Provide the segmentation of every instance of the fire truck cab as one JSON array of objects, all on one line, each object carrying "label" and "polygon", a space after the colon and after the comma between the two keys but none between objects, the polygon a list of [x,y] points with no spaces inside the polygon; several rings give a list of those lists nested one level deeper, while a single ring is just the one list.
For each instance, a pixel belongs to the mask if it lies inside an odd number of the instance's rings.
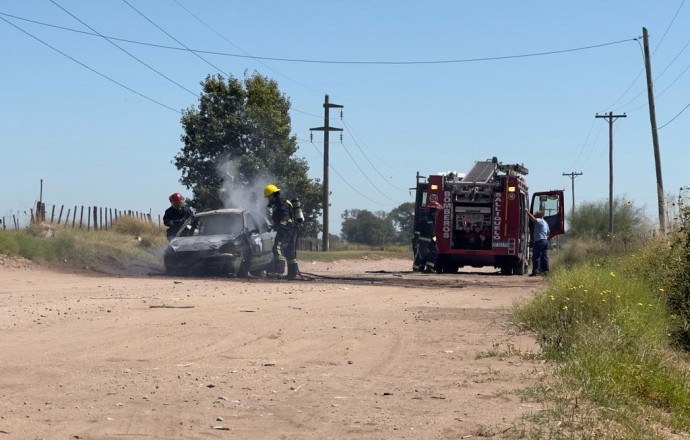
[{"label": "fire truck cab", "polygon": [[[423,177],[417,174],[414,226],[416,232],[422,230],[428,218],[426,207],[429,202],[436,201],[443,205],[435,220],[435,231],[437,255],[434,269],[439,273],[454,273],[464,266],[479,267],[492,266],[499,269],[503,275],[521,275],[528,272],[531,258],[530,220],[524,208],[529,207],[531,213],[541,211],[550,228],[550,238],[564,233],[564,199],[562,190],[533,193],[530,205],[528,190],[524,177],[529,171],[522,164],[504,165],[495,158],[484,161],[479,161],[464,175],[454,172]],[[418,243],[413,241],[414,252],[416,256]]]}]

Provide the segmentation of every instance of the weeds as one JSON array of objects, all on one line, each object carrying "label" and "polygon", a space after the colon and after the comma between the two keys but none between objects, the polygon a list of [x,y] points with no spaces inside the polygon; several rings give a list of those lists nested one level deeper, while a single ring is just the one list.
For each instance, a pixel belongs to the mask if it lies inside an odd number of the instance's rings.
[{"label": "weeds", "polygon": [[684,280],[684,266],[672,258],[672,246],[660,240],[649,244],[643,251],[621,256],[602,255],[556,272],[549,278],[547,288],[528,301],[514,305],[510,320],[522,330],[536,331],[544,358],[557,361],[550,384],[532,389],[533,397],[547,404],[547,411],[532,416],[538,427],[528,430],[529,438],[665,439],[661,427],[690,432],[690,382],[687,353],[675,350],[679,328],[681,312],[669,300],[669,289],[678,289],[679,280]]}]

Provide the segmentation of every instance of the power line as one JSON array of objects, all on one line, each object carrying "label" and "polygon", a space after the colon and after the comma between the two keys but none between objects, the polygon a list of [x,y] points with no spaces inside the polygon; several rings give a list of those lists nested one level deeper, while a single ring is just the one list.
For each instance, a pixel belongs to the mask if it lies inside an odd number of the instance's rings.
[{"label": "power line", "polygon": [[[109,36],[105,37],[113,40],[171,50],[178,50],[187,51],[197,54],[204,54],[242,58],[248,58],[256,60],[288,62],[297,63],[328,64],[377,65],[398,65],[453,64],[503,60],[554,55],[600,48],[638,40],[635,38],[631,38],[603,43],[572,48],[512,55],[458,59],[430,60],[388,61],[342,60],[332,60],[276,57],[261,56],[195,49],[189,48],[164,31],[125,0],[121,0],[176,41],[183,47],[169,46]],[[99,35],[51,24],[28,19],[0,12],[1,15],[63,30],[95,36]],[[221,69],[214,66],[217,70]]]},{"label": "power line", "polygon": [[[382,205],[383,204],[379,201],[374,200],[365,195],[349,182],[346,178],[342,176],[336,168],[331,164],[329,164],[329,168],[336,173],[346,185],[363,198],[369,201],[378,205]],[[300,140],[298,139],[301,143],[305,143],[309,142],[317,151],[323,158],[323,153],[319,150],[313,142],[304,140]]]},{"label": "power line", "polygon": [[661,129],[665,127],[675,120],[677,118],[690,107],[690,103],[687,105],[677,114],[670,120],[658,128],[659,129]]},{"label": "power line", "polygon": [[126,4],[146,20],[162,32],[164,33],[187,50],[206,63],[217,70],[222,74],[227,76],[227,73],[222,70],[195,52],[190,49],[180,41],[178,40],[172,35],[166,31],[161,27],[145,15],[132,5],[126,0],[120,0]]},{"label": "power line", "polygon": [[[681,3],[656,46],[651,56],[653,56],[659,48],[670,30],[686,0],[682,0]],[[638,73],[632,82],[618,99],[611,105],[607,108],[613,108],[631,89],[644,71],[644,66]],[[661,73],[656,79],[659,79],[686,47],[684,47]],[[635,100],[644,93],[644,90],[637,95],[621,107],[624,107]],[[641,53],[643,49],[638,37],[636,40],[640,46]],[[632,111],[638,110],[640,108],[644,107],[644,105],[633,110]],[[644,53],[643,54],[643,60],[644,58]]]},{"label": "power line", "polygon": [[[174,0],[176,4],[186,11],[190,15],[204,26],[210,30],[225,41],[234,47],[243,52],[247,56],[251,57],[251,55],[243,49],[231,41],[192,12],[187,8],[181,4],[178,0]],[[274,69],[268,65],[257,59],[256,61],[265,67],[289,80],[294,83],[318,93],[324,93],[310,86],[297,81],[290,77]]]},{"label": "power line", "polygon": [[369,159],[365,152],[364,152],[355,138],[348,125],[342,117],[341,120],[346,128],[348,133],[359,150],[377,174],[393,188],[402,191],[408,191],[398,187],[394,185],[384,176],[381,173],[378,169]]},{"label": "power line", "polygon": [[67,54],[44,41],[18,26],[1,16],[0,19],[22,32],[57,52],[83,67],[98,75],[119,86],[145,99],[177,113],[182,115],[182,112],[147,96],[101,73]]},{"label": "power line", "polygon": [[385,198],[391,202],[395,203],[395,201],[382,192],[378,186],[372,182],[368,175],[364,172],[360,166],[354,158],[348,149],[342,141],[341,142],[342,147],[360,172],[364,177],[371,185],[374,188]]},{"label": "power line", "polygon": [[178,83],[161,72],[154,68],[137,57],[117,44],[101,34],[92,27],[77,17],[69,11],[64,8],[54,0],[50,0],[53,4],[78,21],[82,24],[87,27],[100,36],[105,40],[143,65],[175,85],[191,94],[196,97],[200,96],[196,93]]}]

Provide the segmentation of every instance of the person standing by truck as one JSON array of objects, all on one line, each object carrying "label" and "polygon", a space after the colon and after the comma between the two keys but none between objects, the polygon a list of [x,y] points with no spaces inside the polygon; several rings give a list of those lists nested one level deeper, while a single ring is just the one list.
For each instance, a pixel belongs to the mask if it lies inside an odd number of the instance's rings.
[{"label": "person standing by truck", "polygon": [[544,215],[542,211],[538,211],[532,214],[527,207],[525,210],[534,226],[532,237],[533,241],[533,268],[532,273],[528,276],[535,276],[549,271],[548,247],[549,247],[548,237],[550,232],[548,223],[543,219]]},{"label": "person standing by truck", "polygon": [[413,243],[414,255],[413,270],[427,273],[436,272],[435,264],[437,257],[436,237],[435,232],[437,215],[442,205],[436,201],[427,202],[426,209],[426,217],[423,222],[419,225],[419,230],[414,231]]},{"label": "person standing by truck", "polygon": [[184,201],[185,201],[184,197],[179,193],[173,193],[169,198],[171,205],[164,213],[163,221],[164,225],[168,227],[166,234],[168,241],[172,240],[177,234],[185,220],[193,215],[192,209],[185,205]]}]

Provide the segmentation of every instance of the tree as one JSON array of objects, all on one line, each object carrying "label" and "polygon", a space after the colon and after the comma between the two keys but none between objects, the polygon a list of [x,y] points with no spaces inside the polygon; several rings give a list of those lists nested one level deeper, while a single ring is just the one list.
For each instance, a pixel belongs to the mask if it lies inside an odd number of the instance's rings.
[{"label": "tree", "polygon": [[[607,200],[598,202],[585,202],[579,204],[570,220],[570,226],[569,235],[576,237],[587,237],[600,239],[608,236],[609,208]],[[642,209],[635,207],[633,203],[618,197],[613,201],[613,215],[614,235],[624,237],[641,236],[650,230],[652,225]]]},{"label": "tree", "polygon": [[393,224],[397,230],[397,236],[395,241],[399,244],[409,244],[411,241],[413,236],[414,222],[414,203],[410,202],[406,202],[393,209],[390,213],[389,216]]},{"label": "tree", "polygon": [[281,194],[290,198],[300,197],[304,209],[307,233],[314,236],[322,228],[317,219],[321,209],[322,187],[318,180],[312,180],[307,176],[308,165],[305,159],[296,157],[297,148],[296,137],[291,135],[290,102],[280,91],[275,81],[256,73],[241,80],[233,77],[209,76],[201,83],[202,91],[197,107],[191,107],[184,111],[181,120],[184,132],[180,137],[184,145],[174,159],[175,167],[183,172],[180,182],[192,191],[194,196],[190,201],[191,206],[198,210],[243,206],[249,209],[261,209],[265,204],[262,191],[265,184],[272,183],[281,188]]},{"label": "tree", "polygon": [[391,222],[385,212],[379,214],[378,216],[367,210],[362,210],[355,209],[345,211],[342,216],[343,220],[341,228],[343,239],[349,242],[375,246],[379,246],[392,242],[396,232]]}]

